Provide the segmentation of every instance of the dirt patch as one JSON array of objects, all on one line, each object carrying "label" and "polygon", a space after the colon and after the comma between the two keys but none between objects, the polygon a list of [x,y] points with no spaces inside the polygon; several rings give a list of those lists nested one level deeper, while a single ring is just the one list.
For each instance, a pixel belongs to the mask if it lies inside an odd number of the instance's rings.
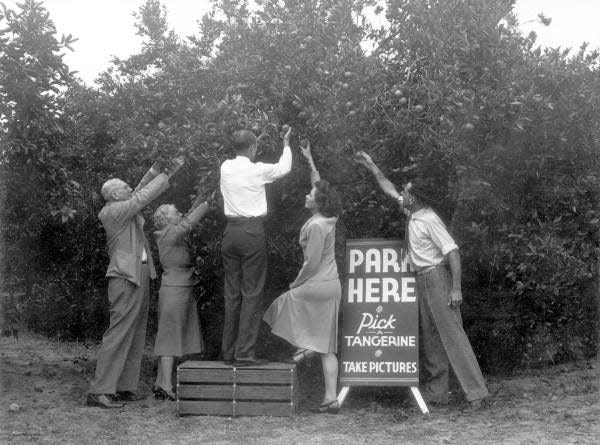
[{"label": "dirt patch", "polygon": [[[573,363],[524,372],[512,377],[487,377],[491,395],[485,409],[472,413],[462,413],[460,395],[453,393],[450,407],[433,411],[429,416],[422,415],[416,408],[406,388],[353,388],[339,415],[319,415],[310,412],[310,407],[317,404],[322,388],[319,362],[313,361],[299,369],[301,395],[298,414],[293,418],[255,417],[234,418],[207,416],[177,418],[174,402],[157,401],[151,397],[118,410],[106,410],[84,407],[85,395],[95,367],[96,345],[53,341],[33,334],[24,334],[18,339],[0,338],[0,443],[18,444],[25,443],[59,444],[70,443],[110,444],[133,443],[156,444],[280,444],[395,444],[399,443],[422,444],[476,443],[481,444],[534,444],[545,443],[596,444],[600,435],[600,383],[598,366],[589,362]],[[149,353],[145,358],[140,391],[149,395],[154,375],[154,361]],[[8,409],[13,402],[20,406],[14,413]]]}]

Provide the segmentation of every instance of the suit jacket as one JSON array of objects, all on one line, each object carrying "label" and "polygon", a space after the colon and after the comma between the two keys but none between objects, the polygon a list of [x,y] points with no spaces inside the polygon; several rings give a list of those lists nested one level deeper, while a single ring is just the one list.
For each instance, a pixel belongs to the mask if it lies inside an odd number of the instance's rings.
[{"label": "suit jacket", "polygon": [[107,238],[107,244],[110,261],[105,277],[117,277],[126,279],[138,286],[141,286],[142,252],[145,247],[151,278],[156,278],[156,273],[150,248],[143,231],[144,219],[139,211],[165,191],[169,187],[168,178],[165,174],[158,174],[153,180],[147,173],[129,199],[124,201],[113,201],[105,204],[98,216],[106,232]]},{"label": "suit jacket", "polygon": [[162,276],[161,286],[193,286],[198,282],[193,276],[193,265],[191,256],[189,250],[187,236],[192,229],[208,211],[208,207],[203,206],[199,206],[189,212],[178,225],[168,224],[163,228],[154,232],[154,236],[158,246],[161,263],[164,269]]}]

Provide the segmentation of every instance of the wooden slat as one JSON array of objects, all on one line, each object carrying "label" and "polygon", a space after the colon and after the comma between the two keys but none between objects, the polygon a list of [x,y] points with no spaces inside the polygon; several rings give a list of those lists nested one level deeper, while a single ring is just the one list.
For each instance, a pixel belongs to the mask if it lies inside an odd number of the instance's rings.
[{"label": "wooden slat", "polygon": [[285,403],[271,402],[237,402],[235,406],[235,416],[257,416],[261,415],[282,417],[294,415],[294,407],[289,402]]},{"label": "wooden slat", "polygon": [[179,385],[177,389],[177,394],[180,399],[223,399],[231,401],[233,398],[233,385],[199,385],[188,384],[184,385]]},{"label": "wooden slat", "polygon": [[236,401],[243,400],[290,400],[292,396],[290,386],[265,386],[243,385],[237,385],[235,391]]},{"label": "wooden slat", "polygon": [[[235,390],[235,400],[290,400],[292,397],[292,388],[289,386],[266,386],[244,385],[236,385]],[[181,400],[186,399],[215,399],[232,400],[234,396],[234,392],[233,385],[199,385],[187,384],[178,386],[178,396]]]},{"label": "wooden slat", "polygon": [[178,402],[178,415],[224,415],[233,416],[233,401],[188,401],[182,400]]},{"label": "wooden slat", "polygon": [[[233,366],[227,365],[220,361],[193,361],[189,360],[179,365],[179,368],[187,368],[218,369],[233,369]],[[266,364],[255,366],[240,367],[236,367],[236,369],[267,369],[288,370],[296,367],[294,364],[290,364],[279,362],[271,362]]]},{"label": "wooden slat", "polygon": [[275,402],[237,402],[234,407],[232,402],[210,401],[180,401],[178,415],[227,415],[232,416],[235,409],[235,416],[271,416],[284,417],[293,415],[295,408],[289,402],[285,403]]},{"label": "wooden slat", "polygon": [[215,383],[233,383],[233,369],[229,368],[228,370],[220,369],[214,369],[184,368],[179,367],[178,370],[178,381],[181,383],[185,383],[189,382],[194,383],[198,382]]},{"label": "wooden slat", "polygon": [[292,382],[294,373],[288,369],[289,370],[279,370],[263,369],[263,370],[247,368],[237,368],[235,379],[236,383],[254,383],[277,384],[288,384]]},{"label": "wooden slat", "polygon": [[218,369],[184,368],[178,368],[178,375],[180,383],[193,383],[197,382],[216,383],[233,383],[235,374],[235,382],[240,383],[286,384],[291,382],[294,377],[294,370],[286,369],[259,369],[247,367],[241,368]]},{"label": "wooden slat", "polygon": [[178,366],[178,368],[190,368],[195,369],[193,368],[212,369],[232,369],[232,366],[226,365],[221,361],[185,361]]}]

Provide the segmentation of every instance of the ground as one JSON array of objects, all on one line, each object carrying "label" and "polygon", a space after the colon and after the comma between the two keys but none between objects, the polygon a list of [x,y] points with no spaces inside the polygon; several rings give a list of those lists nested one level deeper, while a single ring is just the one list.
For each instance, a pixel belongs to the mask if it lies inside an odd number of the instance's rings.
[{"label": "ground", "polygon": [[[392,444],[596,444],[600,437],[600,391],[599,366],[591,362],[570,363],[523,371],[511,377],[486,376],[491,394],[484,409],[471,413],[462,413],[460,400],[455,395],[449,408],[433,410],[428,416],[417,411],[406,388],[353,388],[339,414],[313,414],[309,408],[317,403],[322,383],[317,362],[303,364],[299,370],[301,399],[298,413],[294,418],[254,417],[235,418],[206,416],[176,417],[175,402],[158,401],[150,397],[117,410],[105,410],[85,407],[84,402],[88,383],[93,374],[97,345],[55,341],[33,334],[21,334],[20,339],[0,338],[0,444],[40,443],[45,444],[127,444],[132,443],[155,444]],[[154,371],[153,358],[148,354],[144,361],[140,392],[149,393]],[[11,403],[20,405],[17,411],[9,410]]]}]

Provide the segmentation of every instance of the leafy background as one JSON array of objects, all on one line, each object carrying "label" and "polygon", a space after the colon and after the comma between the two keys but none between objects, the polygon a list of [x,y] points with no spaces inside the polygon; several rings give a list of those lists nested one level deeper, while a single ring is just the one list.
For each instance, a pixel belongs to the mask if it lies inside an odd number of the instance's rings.
[{"label": "leafy background", "polygon": [[[360,237],[403,237],[404,219],[394,204],[380,193],[370,175],[351,160],[357,150],[367,150],[397,186],[416,176],[426,177],[438,187],[441,204],[439,210],[462,248],[465,325],[482,366],[489,371],[508,371],[518,367],[591,356],[595,350],[594,270],[597,259],[598,205],[599,89],[598,51],[538,48],[535,35],[520,35],[510,0],[306,0],[263,1],[215,0],[211,13],[201,19],[196,35],[181,41],[169,27],[165,9],[158,0],[148,0],[138,9],[136,31],[145,40],[141,52],[126,59],[115,59],[92,87],[80,84],[61,59],[74,37],[59,37],[42,3],[26,0],[17,9],[0,11],[0,65],[2,282],[6,291],[26,293],[4,312],[33,329],[63,339],[98,339],[107,325],[105,268],[107,263],[104,234],[96,216],[101,207],[100,186],[108,177],[119,177],[134,185],[153,161],[184,154],[188,165],[157,203],[172,202],[185,212],[196,194],[208,194],[218,187],[218,165],[230,155],[228,139],[234,129],[248,128],[261,137],[260,160],[275,161],[281,150],[280,126],[286,122],[294,126],[293,149],[301,138],[310,138],[321,175],[334,183],[344,196],[344,214],[338,225],[338,258],[343,258],[344,239]],[[302,204],[309,187],[308,170],[295,149],[293,173],[268,188],[269,217],[267,221],[269,270],[265,301],[266,305],[292,281],[301,263],[296,234],[307,216]],[[209,358],[218,356],[222,313],[222,267],[219,253],[224,217],[215,211],[192,236],[201,282],[196,290]],[[387,29],[374,29],[364,17],[364,7],[374,7],[390,21]],[[260,340],[265,352],[286,348],[264,333]],[[154,294],[149,332],[155,332],[156,319]],[[154,205],[144,211],[149,222]]]}]

